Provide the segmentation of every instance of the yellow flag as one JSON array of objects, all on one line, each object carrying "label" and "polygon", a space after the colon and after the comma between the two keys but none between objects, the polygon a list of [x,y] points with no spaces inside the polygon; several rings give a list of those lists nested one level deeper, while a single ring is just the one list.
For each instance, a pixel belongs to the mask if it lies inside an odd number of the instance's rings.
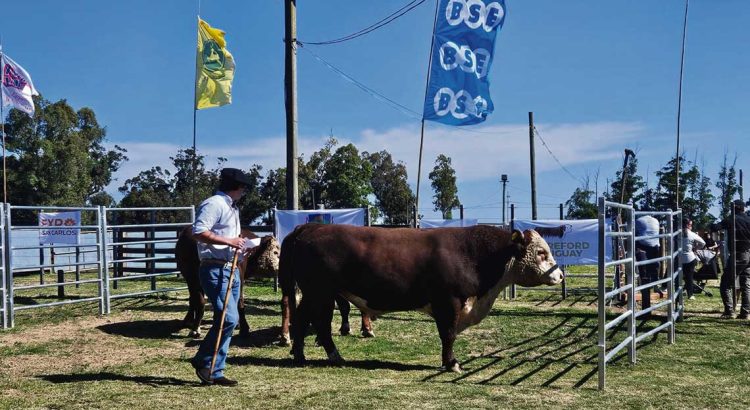
[{"label": "yellow flag", "polygon": [[232,56],[226,48],[225,32],[212,27],[199,17],[198,22],[198,37],[197,48],[196,93],[195,108],[199,109],[222,106],[231,103],[231,90],[235,64]]}]

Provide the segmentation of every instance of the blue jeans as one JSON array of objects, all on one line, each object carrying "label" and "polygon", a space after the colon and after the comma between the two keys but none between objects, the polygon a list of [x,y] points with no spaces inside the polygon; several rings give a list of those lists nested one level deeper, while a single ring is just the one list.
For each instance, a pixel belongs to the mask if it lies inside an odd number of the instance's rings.
[{"label": "blue jeans", "polygon": [[[210,368],[212,359],[215,349],[227,285],[231,270],[229,266],[214,264],[202,264],[199,271],[200,281],[208,300],[213,305],[213,322],[211,328],[202,342],[192,362],[195,367]],[[226,359],[233,331],[237,325],[239,318],[237,306],[240,295],[240,281],[239,270],[235,268],[235,273],[232,284],[232,291],[228,300],[228,304],[214,371],[211,377],[216,378],[222,377]]]}]

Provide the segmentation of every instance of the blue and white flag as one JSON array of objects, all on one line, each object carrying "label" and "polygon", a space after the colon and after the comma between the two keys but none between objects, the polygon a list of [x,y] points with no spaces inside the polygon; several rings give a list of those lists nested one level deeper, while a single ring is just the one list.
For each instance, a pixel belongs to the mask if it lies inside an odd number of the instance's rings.
[{"label": "blue and white flag", "polygon": [[490,96],[488,74],[493,58],[495,40],[497,32],[502,28],[506,15],[505,0],[439,0],[429,82],[426,95],[423,116],[425,120],[435,121],[450,125],[468,125],[483,122],[494,109]]},{"label": "blue and white flag", "polygon": [[1,103],[4,107],[9,105],[33,116],[35,109],[32,96],[39,95],[33,84],[30,75],[19,65],[3,53],[0,57],[0,93],[2,93],[2,101]]}]

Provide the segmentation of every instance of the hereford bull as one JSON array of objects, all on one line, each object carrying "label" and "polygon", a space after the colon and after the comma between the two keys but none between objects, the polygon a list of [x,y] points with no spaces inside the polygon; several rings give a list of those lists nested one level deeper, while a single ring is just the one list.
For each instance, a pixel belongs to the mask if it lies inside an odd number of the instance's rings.
[{"label": "hereford bull", "polygon": [[[175,256],[177,267],[187,284],[189,293],[189,306],[188,311],[183,321],[184,326],[190,330],[190,337],[200,337],[200,324],[204,315],[206,301],[204,293],[199,280],[199,266],[200,262],[195,239],[189,226],[181,231],[175,247]],[[243,285],[247,275],[266,278],[277,276],[279,268],[279,256],[280,248],[277,240],[272,236],[267,236],[262,238],[259,246],[251,249],[243,262],[239,264],[241,280]],[[350,310],[349,302],[342,297],[338,297],[336,301],[342,317],[342,323],[340,329],[342,335],[350,334],[349,314]],[[240,335],[245,336],[249,333],[249,325],[246,318],[244,307],[244,298],[241,297],[238,303],[238,311],[240,315]],[[361,320],[361,334],[365,337],[374,337],[370,319],[363,314]],[[247,229],[241,229],[241,235],[252,240],[259,237]],[[290,340],[287,331],[281,338],[281,344],[289,344]],[[289,309],[283,301],[282,306],[282,316],[288,315]]]},{"label": "hereford bull", "polygon": [[[488,226],[476,226],[468,228],[445,228],[429,230],[372,228],[341,225],[308,225],[299,226],[283,241],[280,262],[280,282],[285,300],[293,300],[295,283],[303,293],[299,306],[291,305],[293,353],[295,364],[304,364],[304,339],[307,326],[312,323],[331,362],[340,365],[343,361],[330,335],[334,296],[340,294],[353,303],[367,315],[374,318],[386,312],[413,310],[423,311],[435,319],[442,345],[442,364],[445,369],[460,372],[461,368],[453,353],[453,346],[456,336],[467,327],[479,323],[488,313],[500,291],[513,282],[522,286],[553,285],[562,282],[563,275],[543,238],[534,231],[510,231]],[[288,333],[290,325],[286,321],[281,330]]]},{"label": "hereford bull", "polygon": [[[200,324],[204,315],[206,301],[204,293],[199,281],[199,267],[200,263],[196,243],[191,227],[186,227],[181,232],[175,247],[175,256],[177,267],[187,284],[189,293],[189,306],[187,314],[183,320],[184,326],[190,329],[190,337],[200,337]],[[275,277],[278,271],[279,261],[279,243],[273,236],[267,236],[262,238],[259,246],[250,249],[243,262],[239,264],[241,283],[243,285],[247,274],[257,277]],[[244,300],[242,296],[238,302],[238,309],[240,316],[240,334],[246,336],[249,332],[249,326],[244,311]],[[251,239],[259,238],[248,229],[241,229],[241,236]]]}]

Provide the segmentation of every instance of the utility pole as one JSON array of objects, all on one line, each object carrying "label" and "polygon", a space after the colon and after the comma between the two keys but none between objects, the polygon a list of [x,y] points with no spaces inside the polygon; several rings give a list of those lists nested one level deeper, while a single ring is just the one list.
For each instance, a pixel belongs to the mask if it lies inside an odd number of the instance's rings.
[{"label": "utility pole", "polygon": [[536,220],[537,218],[536,184],[535,165],[534,130],[533,112],[529,112],[529,131],[530,153],[530,165],[531,187],[531,196],[532,216],[532,220]]},{"label": "utility pole", "polygon": [[296,0],[285,0],[285,97],[286,119],[287,148],[286,157],[286,208],[290,210],[298,210],[298,174],[297,151],[297,127],[298,123],[297,104],[296,73]]},{"label": "utility pole", "polygon": [[508,179],[507,174],[502,174],[501,176],[502,188],[502,224],[505,225],[506,221],[506,211],[505,207],[506,203],[505,201],[506,197],[506,186]]}]

